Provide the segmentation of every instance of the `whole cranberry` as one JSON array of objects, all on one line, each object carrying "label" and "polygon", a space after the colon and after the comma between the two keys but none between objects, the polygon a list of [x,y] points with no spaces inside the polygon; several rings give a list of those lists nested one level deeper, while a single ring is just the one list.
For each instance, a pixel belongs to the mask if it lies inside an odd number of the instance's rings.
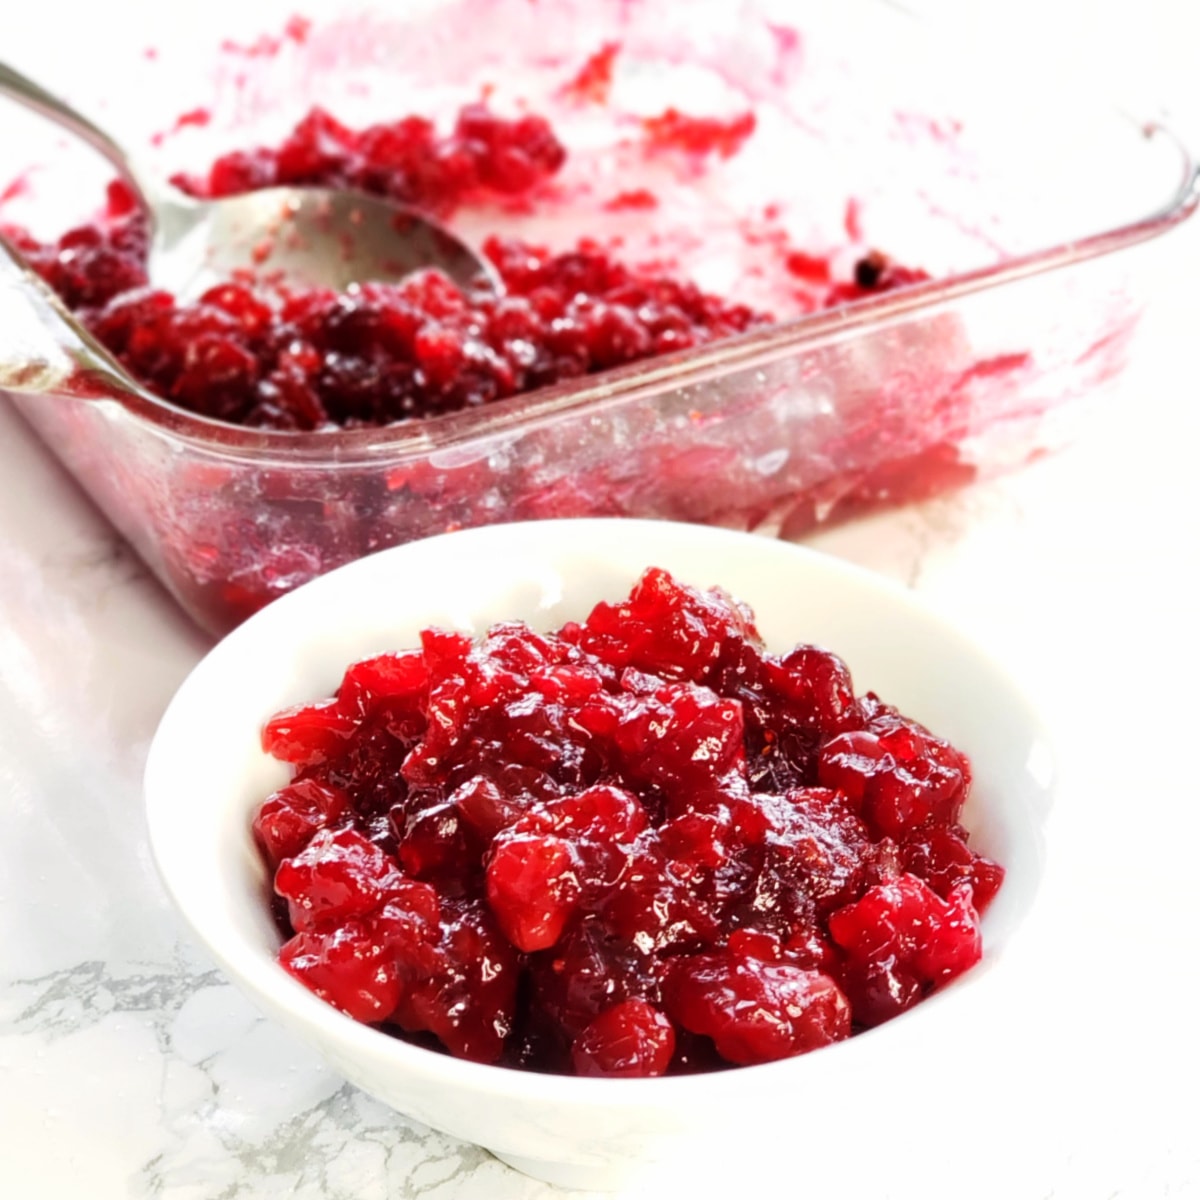
[{"label": "whole cranberry", "polygon": [[663,1075],[670,1064],[675,1048],[675,1034],[670,1020],[661,1012],[640,998],[633,998],[602,1012],[579,1036],[572,1046],[572,1062],[576,1073],[583,1076],[634,1077]]}]

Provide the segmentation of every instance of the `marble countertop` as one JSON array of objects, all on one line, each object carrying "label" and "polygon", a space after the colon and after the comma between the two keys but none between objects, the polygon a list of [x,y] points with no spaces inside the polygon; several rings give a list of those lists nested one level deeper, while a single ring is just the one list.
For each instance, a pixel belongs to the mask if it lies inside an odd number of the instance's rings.
[{"label": "marble countertop", "polygon": [[[810,543],[903,581],[1002,657],[1044,710],[1062,756],[1063,786],[1052,817],[1046,889],[1024,947],[1029,991],[1009,1027],[964,1057],[962,1092],[1007,1095],[1005,1121],[977,1132],[982,1171],[1001,1157],[1026,1163],[1010,1199],[1200,1197],[1198,970],[1196,863],[1200,815],[1194,774],[1200,647],[1196,621],[1200,552],[1200,373],[1197,369],[1195,279],[1200,272],[1200,224],[1173,237],[1140,349],[1113,405],[1096,414],[1071,449],[1003,479],[823,533]],[[358,1093],[252,1008],[193,943],[170,908],[147,852],[139,779],[149,740],[171,692],[208,646],[15,414],[0,406],[0,809],[0,1195],[13,1200],[247,1200],[283,1196],[312,1200],[547,1200],[565,1194],[521,1176],[480,1150],[418,1126]],[[727,1152],[684,1175],[690,1195],[800,1194],[804,1164],[779,1162],[751,1170]],[[922,1195],[919,1179],[897,1179],[896,1196]]]}]

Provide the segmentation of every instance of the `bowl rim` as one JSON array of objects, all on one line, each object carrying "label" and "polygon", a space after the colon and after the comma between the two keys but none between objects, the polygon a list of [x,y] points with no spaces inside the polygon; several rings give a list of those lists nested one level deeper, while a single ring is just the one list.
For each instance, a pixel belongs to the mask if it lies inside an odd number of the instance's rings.
[{"label": "bowl rim", "polygon": [[[753,543],[766,558],[806,560],[810,567],[842,577],[856,587],[880,593],[919,620],[935,623],[956,652],[970,655],[994,676],[1008,703],[1023,713],[1050,757],[1042,787],[1042,824],[1057,787],[1058,769],[1046,723],[1006,666],[929,604],[901,584],[861,566],[805,546],[734,530],[657,520],[589,516],[508,523],[458,530],[384,549],[329,572],[277,600],[253,616],[214,646],[187,676],[167,706],[151,744],[144,773],[144,812],[152,857],[164,887],[183,920],[237,988],[272,1006],[291,1027],[310,1026],[326,1041],[337,1042],[352,1056],[372,1060],[388,1071],[498,1099],[603,1108],[660,1107],[665,1103],[693,1108],[718,1087],[723,1102],[732,1090],[761,1089],[764,1082],[800,1068],[808,1072],[841,1071],[861,1053],[875,1053],[877,1039],[885,1032],[893,1051],[929,1044],[926,1029],[952,995],[961,1015],[976,983],[989,977],[999,961],[986,959],[896,1019],[810,1054],[725,1070],[648,1078],[594,1078],[553,1074],[467,1060],[411,1043],[341,1013],[277,966],[277,961],[239,937],[231,940],[241,953],[231,954],[173,884],[173,842],[182,852],[182,841],[172,838],[163,799],[167,773],[162,739],[194,686],[265,624],[279,620],[279,614],[308,605],[383,559],[436,553],[448,545],[469,552],[471,542],[516,538],[536,545],[544,533],[554,529],[582,544],[605,529],[624,536],[640,534],[718,546]],[[1039,858],[1033,889],[1013,933],[1028,923],[1045,865]]]}]

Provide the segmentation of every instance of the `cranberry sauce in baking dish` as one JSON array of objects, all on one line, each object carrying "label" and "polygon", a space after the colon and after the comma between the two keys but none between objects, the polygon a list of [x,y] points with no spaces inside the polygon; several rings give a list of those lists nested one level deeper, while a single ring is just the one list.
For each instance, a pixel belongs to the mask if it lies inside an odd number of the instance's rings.
[{"label": "cranberry sauce in baking dish", "polygon": [[[24,255],[154,396],[100,384],[108,404],[14,402],[190,615],[218,635],[307,580],[388,546],[487,523],[606,515],[695,522],[792,538],[869,510],[924,499],[1015,467],[1068,442],[1128,363],[1150,278],[1115,249],[1169,229],[1188,213],[1179,195],[1154,182],[1176,157],[1116,128],[1101,152],[1052,106],[1039,106],[1026,127],[990,94],[950,85],[941,48],[904,35],[895,8],[809,4],[651,5],[615,0],[451,0],[390,15],[338,6],[265,40],[249,7],[239,29],[169,37],[154,55],[83,61],[71,92],[153,156],[186,192],[214,196],[278,181],[347,183],[425,207],[494,263],[504,298],[428,276],[331,292],[281,293],[265,266],[189,304],[145,284],[143,218],[120,185],[87,224],[107,176],[55,148],[35,120],[28,149],[10,146],[20,183],[0,190],[0,221],[25,228]],[[0,251],[0,273],[36,294],[19,263]]]},{"label": "cranberry sauce in baking dish", "polygon": [[895,1017],[979,961],[980,915],[1002,884],[1004,868],[971,850],[959,817],[971,786],[971,766],[961,752],[869,692],[856,697],[846,664],[828,650],[802,644],[781,655],[766,650],[749,609],[719,590],[699,591],[650,568],[624,601],[598,604],[585,620],[544,635],[519,622],[496,624],[481,638],[427,628],[417,648],[351,664],[333,697],[277,713],[261,732],[264,750],[294,767],[293,780],[258,806],[253,831],[273,874],[285,969],[335,1007],[382,1030],[480,1062],[594,1076],[648,1076],[756,1064],[808,1052]]},{"label": "cranberry sauce in baking dish", "polygon": [[[346,291],[272,286],[267,262],[261,278],[229,279],[188,304],[147,283],[147,220],[126,185],[113,183],[102,215],[46,244],[17,229],[7,230],[26,258],[104,345],[148,388],[186,410],[244,426],[301,431],[381,425],[482,405],[525,391],[671,351],[694,347],[773,322],[772,315],[714,295],[659,268],[625,264],[581,227],[575,249],[556,253],[514,238],[489,237],[482,246],[504,285],[500,296],[485,285],[464,290],[433,271],[397,283],[365,282]],[[176,184],[196,196],[218,197],[281,184],[339,186],[379,194],[445,217],[472,203],[536,203],[537,192],[561,168],[568,153],[546,119],[530,113],[507,120],[478,102],[462,108],[448,133],[419,115],[355,130],[314,108],[279,146],[227,153],[202,175],[177,177]],[[672,109],[641,123],[646,154],[730,157],[754,131],[753,114],[727,121],[692,117]],[[850,279],[834,280],[827,257],[781,246],[786,270],[804,280],[820,304],[831,305],[925,278],[924,272],[898,267],[876,251],[859,259]],[[616,195],[610,203],[631,208],[656,204],[653,193],[642,189]]]}]

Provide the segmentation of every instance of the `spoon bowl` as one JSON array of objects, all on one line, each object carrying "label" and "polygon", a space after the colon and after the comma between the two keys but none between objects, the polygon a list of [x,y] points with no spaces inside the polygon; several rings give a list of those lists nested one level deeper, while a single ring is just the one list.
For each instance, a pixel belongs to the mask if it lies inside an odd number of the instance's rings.
[{"label": "spoon bowl", "polygon": [[182,197],[157,204],[147,273],[155,285],[165,288],[184,301],[194,300],[220,281],[250,273],[261,282],[289,286],[321,286],[341,290],[364,282],[398,280],[423,269],[436,268],[461,287],[498,286],[493,267],[444,227],[417,212],[363,192],[316,187],[272,187],[213,201],[198,201]]}]

